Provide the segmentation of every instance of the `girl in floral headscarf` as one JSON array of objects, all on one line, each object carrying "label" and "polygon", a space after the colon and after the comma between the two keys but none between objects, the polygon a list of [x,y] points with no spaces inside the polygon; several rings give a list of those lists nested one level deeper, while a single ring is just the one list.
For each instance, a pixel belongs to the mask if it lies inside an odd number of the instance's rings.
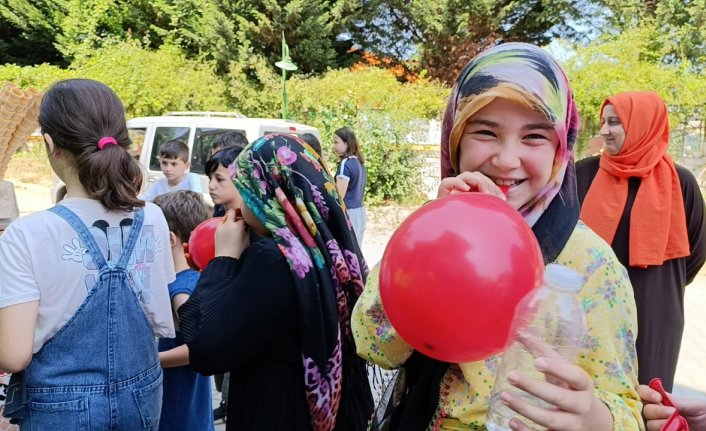
[{"label": "girl in floral headscarf", "polygon": [[[373,404],[364,361],[356,355],[350,328],[350,313],[363,288],[368,271],[331,176],[315,151],[301,140],[287,135],[267,135],[245,148],[236,162],[234,181],[243,199],[241,221],[231,209],[216,233],[216,257],[203,272],[195,293],[180,309],[182,332],[189,347],[191,364],[199,371],[208,374],[231,371],[227,429],[248,430],[355,431],[364,430],[372,414]],[[249,234],[248,225],[256,234]]]},{"label": "girl in floral headscarf", "polygon": [[[494,47],[475,57],[457,77],[444,117],[441,147],[441,181],[438,197],[458,192],[477,191],[498,196],[519,212],[531,227],[541,247],[545,262],[565,265],[582,274],[584,283],[580,296],[586,312],[588,333],[576,364],[571,364],[547,350],[539,354],[535,366],[560,386],[533,380],[519,373],[514,373],[513,385],[548,402],[553,408],[534,407],[509,393],[502,393],[502,401],[519,414],[510,424],[513,430],[529,429],[523,420],[554,430],[636,430],[641,428],[640,402],[635,389],[637,385],[634,337],[636,329],[636,312],[625,271],[605,242],[578,220],[579,211],[573,165],[573,147],[578,127],[578,115],[566,76],[555,60],[542,49],[528,44],[510,43]],[[382,309],[375,270],[353,312],[353,328],[359,355],[386,368],[404,367],[406,395],[390,419],[391,429],[410,431],[431,429],[454,430],[484,429],[489,399],[501,356],[497,355],[478,362],[457,364],[442,363],[416,352],[398,336]],[[461,328],[472,337],[474,328]]]}]

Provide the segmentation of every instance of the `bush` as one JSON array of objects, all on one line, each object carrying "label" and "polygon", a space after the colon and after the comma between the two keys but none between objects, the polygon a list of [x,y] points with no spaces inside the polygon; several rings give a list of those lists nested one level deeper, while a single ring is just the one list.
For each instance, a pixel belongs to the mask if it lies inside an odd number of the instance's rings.
[{"label": "bush", "polygon": [[367,68],[359,71],[341,70],[330,71],[321,77],[307,78],[295,76],[287,83],[289,116],[319,129],[325,154],[334,167],[337,160],[330,144],[334,130],[347,125],[354,130],[360,142],[368,175],[365,200],[367,205],[381,205],[388,201],[418,201],[422,199],[422,161],[419,153],[414,151],[406,139],[420,120],[439,118],[444,106],[444,99],[450,91],[444,86],[423,80],[413,83],[402,84],[389,72],[381,69]]}]

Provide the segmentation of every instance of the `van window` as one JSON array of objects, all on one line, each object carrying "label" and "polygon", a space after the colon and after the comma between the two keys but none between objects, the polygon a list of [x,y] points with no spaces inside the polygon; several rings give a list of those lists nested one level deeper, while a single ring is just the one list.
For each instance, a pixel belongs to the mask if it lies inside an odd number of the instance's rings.
[{"label": "van window", "polygon": [[171,140],[179,140],[188,144],[190,129],[189,127],[158,127],[155,129],[155,133],[149,166],[151,170],[157,171],[161,171],[159,160],[159,149],[161,145]]},{"label": "van window", "polygon": [[191,172],[202,174],[205,174],[204,167],[211,155],[211,150],[213,142],[217,137],[225,133],[234,132],[239,132],[246,136],[247,136],[245,130],[213,128],[197,128],[196,131],[191,156]]},{"label": "van window", "polygon": [[131,153],[134,157],[139,159],[142,151],[143,146],[146,133],[146,128],[128,128],[128,134],[131,141]]}]

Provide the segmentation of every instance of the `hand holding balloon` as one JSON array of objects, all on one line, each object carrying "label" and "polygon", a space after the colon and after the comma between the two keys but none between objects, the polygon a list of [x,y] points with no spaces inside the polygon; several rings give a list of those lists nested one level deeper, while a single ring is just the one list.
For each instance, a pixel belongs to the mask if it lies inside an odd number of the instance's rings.
[{"label": "hand holding balloon", "polygon": [[519,213],[501,200],[484,193],[457,193],[428,203],[409,216],[394,233],[385,250],[380,269],[380,291],[383,307],[390,321],[401,337],[414,348],[425,355],[447,362],[458,363],[480,360],[498,352],[504,348],[516,306],[525,295],[540,284],[543,271],[543,259],[534,234]]}]

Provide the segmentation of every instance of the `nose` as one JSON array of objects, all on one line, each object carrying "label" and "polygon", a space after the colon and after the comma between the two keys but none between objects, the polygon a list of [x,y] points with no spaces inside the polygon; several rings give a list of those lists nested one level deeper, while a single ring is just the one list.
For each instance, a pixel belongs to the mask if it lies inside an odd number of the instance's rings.
[{"label": "nose", "polygon": [[209,180],[208,186],[209,192],[215,190],[215,179],[211,178],[213,179]]},{"label": "nose", "polygon": [[520,154],[518,149],[518,145],[506,142],[501,144],[498,149],[492,160],[494,165],[499,168],[508,170],[517,168],[521,165],[520,158]]},{"label": "nose", "polygon": [[605,136],[609,135],[610,134],[607,122],[606,122],[602,124],[600,130],[600,135]]}]

